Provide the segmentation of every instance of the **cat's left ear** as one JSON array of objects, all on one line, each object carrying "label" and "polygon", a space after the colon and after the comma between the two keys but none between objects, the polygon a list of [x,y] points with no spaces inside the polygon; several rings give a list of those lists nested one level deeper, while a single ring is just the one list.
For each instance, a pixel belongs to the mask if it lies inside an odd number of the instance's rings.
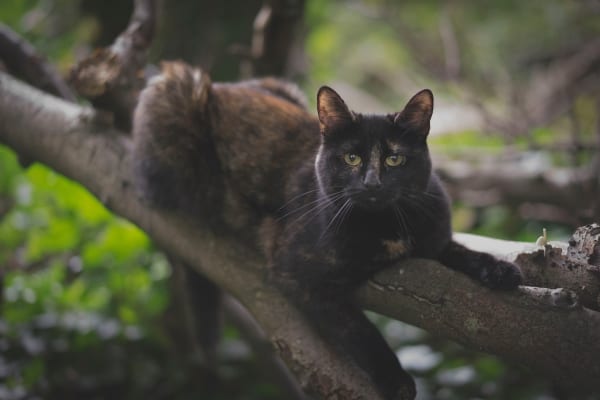
[{"label": "cat's left ear", "polygon": [[433,93],[428,89],[424,89],[413,96],[402,111],[394,115],[394,123],[400,125],[414,129],[417,132],[424,137],[428,135],[430,127],[430,122],[433,111]]},{"label": "cat's left ear", "polygon": [[337,126],[342,126],[351,122],[355,119],[354,113],[349,110],[346,104],[339,94],[328,86],[322,86],[317,93],[317,109],[321,133],[325,135]]}]

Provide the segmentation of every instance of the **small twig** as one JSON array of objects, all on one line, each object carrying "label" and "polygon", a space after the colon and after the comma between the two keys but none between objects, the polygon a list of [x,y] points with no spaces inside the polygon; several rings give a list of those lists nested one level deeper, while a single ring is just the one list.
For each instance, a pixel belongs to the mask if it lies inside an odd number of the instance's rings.
[{"label": "small twig", "polygon": [[94,106],[112,111],[115,115],[115,123],[118,127],[126,130],[130,129],[132,112],[135,106],[138,92],[145,86],[144,68],[146,63],[147,51],[152,41],[154,35],[156,15],[156,0],[136,0],[134,10],[127,29],[120,35],[110,47],[97,50],[72,69],[70,79],[79,94],[91,100]]},{"label": "small twig", "polygon": [[253,26],[252,48],[251,50],[253,58],[257,60],[264,56],[265,52],[265,44],[267,33],[268,35],[267,29],[273,18],[273,7],[269,4],[263,4],[256,17],[255,18]]},{"label": "small twig", "polygon": [[70,101],[76,102],[76,96],[53,66],[27,41],[4,24],[0,23],[0,59],[4,65],[11,74],[40,89],[47,92],[58,96]]}]

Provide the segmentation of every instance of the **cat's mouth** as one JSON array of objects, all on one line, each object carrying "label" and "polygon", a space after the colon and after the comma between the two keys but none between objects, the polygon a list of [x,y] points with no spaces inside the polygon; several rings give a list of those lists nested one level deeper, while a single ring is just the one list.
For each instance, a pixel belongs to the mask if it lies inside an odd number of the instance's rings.
[{"label": "cat's mouth", "polygon": [[366,191],[362,191],[354,193],[350,196],[354,204],[360,207],[365,209],[380,210],[389,207],[393,203],[395,199],[388,193],[384,191],[373,191],[370,190]]}]

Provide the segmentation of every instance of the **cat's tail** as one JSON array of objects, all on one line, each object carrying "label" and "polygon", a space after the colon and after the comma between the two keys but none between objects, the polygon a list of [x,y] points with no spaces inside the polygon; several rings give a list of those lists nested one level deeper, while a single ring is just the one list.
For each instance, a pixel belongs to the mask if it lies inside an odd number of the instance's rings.
[{"label": "cat's tail", "polygon": [[[207,221],[206,215],[219,215],[219,200],[222,195],[222,179],[212,138],[210,103],[212,87],[210,78],[206,73],[181,62],[164,62],[161,74],[151,79],[146,87],[140,94],[133,120],[133,155],[134,183],[144,200],[154,207],[175,210],[184,215],[191,221]],[[209,365],[216,359],[215,351],[220,331],[219,314],[221,293],[218,287],[181,261],[169,257],[174,270],[183,276],[183,285],[179,288],[180,306],[189,311],[189,328],[197,334],[191,341],[199,344]]]},{"label": "cat's tail", "polygon": [[147,87],[141,92],[133,118],[134,164],[135,185],[140,189],[143,198],[155,206],[166,208],[178,208],[185,212],[196,213],[210,195],[206,190],[215,192],[219,185],[214,185],[219,175],[218,163],[210,131],[211,121],[209,109],[211,93],[211,80],[207,73],[182,62],[164,62],[161,66],[163,72],[150,80]]}]

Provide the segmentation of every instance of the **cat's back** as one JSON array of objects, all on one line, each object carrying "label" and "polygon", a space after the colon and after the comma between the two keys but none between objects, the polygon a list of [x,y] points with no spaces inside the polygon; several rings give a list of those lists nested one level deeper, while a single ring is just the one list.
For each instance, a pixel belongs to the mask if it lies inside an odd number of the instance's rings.
[{"label": "cat's back", "polygon": [[319,132],[317,119],[306,110],[305,101],[298,88],[293,84],[271,78],[229,84],[213,84],[211,100],[213,119],[213,136],[216,149],[223,169],[231,183],[240,194],[259,208],[269,212],[277,209],[284,204],[286,184],[306,161],[314,158],[319,144]]},{"label": "cat's back", "polygon": [[[161,73],[152,79],[140,94],[133,120],[133,166],[136,186],[144,200],[157,207],[175,209],[193,215],[208,215],[216,220],[231,218],[231,214],[240,214],[236,219],[245,220],[244,216],[259,217],[278,209],[284,202],[286,184],[302,163],[314,157],[319,142],[319,130],[316,118],[307,112],[302,94],[295,85],[271,78],[228,84],[214,83],[206,72],[181,62],[164,62]],[[246,210],[232,213],[231,209]]]}]

